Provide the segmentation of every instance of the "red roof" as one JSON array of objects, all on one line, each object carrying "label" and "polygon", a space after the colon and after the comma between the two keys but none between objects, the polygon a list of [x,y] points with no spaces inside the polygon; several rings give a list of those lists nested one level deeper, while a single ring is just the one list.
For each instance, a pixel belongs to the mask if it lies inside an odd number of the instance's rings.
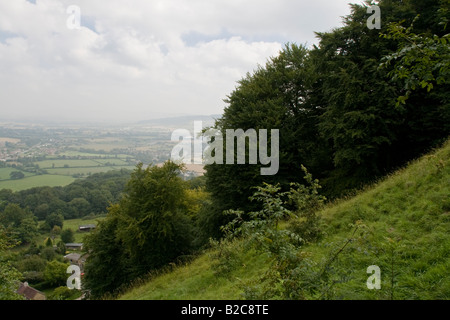
[{"label": "red roof", "polygon": [[19,290],[18,288],[17,293],[22,295],[28,300],[45,300],[45,294],[29,286],[27,282],[23,283],[20,283]]}]

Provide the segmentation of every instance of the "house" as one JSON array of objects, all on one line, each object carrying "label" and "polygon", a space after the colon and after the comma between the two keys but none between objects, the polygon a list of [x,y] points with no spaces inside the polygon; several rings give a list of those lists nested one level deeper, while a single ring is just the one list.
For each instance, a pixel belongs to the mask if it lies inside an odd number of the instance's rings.
[{"label": "house", "polygon": [[88,232],[96,228],[96,225],[94,224],[89,224],[85,225],[80,225],[78,230],[84,232]]},{"label": "house", "polygon": [[69,262],[73,265],[76,265],[80,267],[81,271],[85,270],[84,269],[84,266],[86,261],[89,256],[89,253],[84,254],[72,253],[71,253],[64,256],[64,259]]},{"label": "house", "polygon": [[46,298],[45,294],[33,288],[28,285],[28,282],[23,282],[25,283],[20,282],[19,288],[16,292],[26,298],[26,300],[46,300]]},{"label": "house", "polygon": [[83,248],[83,243],[66,243],[65,245],[67,250],[82,250]]},{"label": "house", "polygon": [[69,254],[64,256],[64,259],[68,261],[72,264],[74,264],[78,265],[80,262],[81,254],[75,253],[71,253]]}]

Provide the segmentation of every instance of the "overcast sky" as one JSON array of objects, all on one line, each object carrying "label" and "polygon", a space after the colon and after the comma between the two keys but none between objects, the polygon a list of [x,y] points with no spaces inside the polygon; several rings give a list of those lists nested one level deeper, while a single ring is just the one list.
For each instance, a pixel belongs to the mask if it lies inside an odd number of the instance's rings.
[{"label": "overcast sky", "polygon": [[[311,45],[317,42],[313,31],[329,31],[341,25],[342,17],[350,13],[348,2],[359,3],[363,1],[338,0],[95,0],[0,0],[0,120],[16,118],[41,120],[124,121],[136,121],[173,115],[198,114],[221,114],[225,106],[223,100],[236,86],[236,82],[279,51],[286,42]],[[73,11],[67,10],[72,5],[78,6],[81,13],[80,29],[76,27]]]}]

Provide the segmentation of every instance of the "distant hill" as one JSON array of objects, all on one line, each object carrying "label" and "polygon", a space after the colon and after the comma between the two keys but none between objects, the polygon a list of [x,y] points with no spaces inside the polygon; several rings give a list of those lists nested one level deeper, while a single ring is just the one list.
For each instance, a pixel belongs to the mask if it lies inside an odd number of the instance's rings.
[{"label": "distant hill", "polygon": [[[371,187],[350,198],[341,200],[327,206],[321,213],[325,235],[319,242],[299,248],[311,261],[311,266],[319,266],[322,262],[330,259],[346,241],[350,240],[330,269],[333,276],[329,281],[333,284],[331,299],[398,299],[403,300],[450,299],[450,140],[444,147],[417,160]],[[264,257],[251,252],[239,253],[242,263],[226,277],[215,275],[212,269],[214,251],[209,250],[188,264],[177,267],[170,271],[135,285],[119,298],[124,299],[142,300],[177,299],[185,300],[206,299],[242,299],[243,287],[252,284],[264,273],[268,266]],[[381,290],[368,290],[367,280],[370,275],[366,269],[372,265],[380,266],[381,274]],[[364,233],[351,233],[356,222],[364,226]],[[318,297],[305,297],[313,299]]]},{"label": "distant hill", "polygon": [[174,128],[172,127],[181,128],[189,128],[193,127],[194,121],[203,121],[203,127],[211,126],[214,125],[215,120],[221,117],[221,115],[194,115],[173,117],[169,117],[156,119],[144,120],[137,123],[139,125],[160,126],[169,127]]}]

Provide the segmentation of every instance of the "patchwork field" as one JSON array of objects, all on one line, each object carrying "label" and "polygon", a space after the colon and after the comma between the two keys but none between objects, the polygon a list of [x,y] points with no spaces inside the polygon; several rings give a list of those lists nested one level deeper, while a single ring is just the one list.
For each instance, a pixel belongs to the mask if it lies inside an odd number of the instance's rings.
[{"label": "patchwork field", "polygon": [[[0,181],[3,180],[9,180],[10,178],[10,174],[13,172],[18,171],[17,169],[9,167],[5,168],[0,168]],[[24,175],[27,176],[31,176],[32,174],[25,172],[24,171]]]},{"label": "patchwork field", "polygon": [[0,181],[0,189],[10,189],[13,191],[18,191],[27,189],[35,187],[46,186],[54,187],[57,186],[64,186],[69,184],[76,180],[72,176],[57,175],[53,175],[47,174],[45,175],[37,175],[26,177],[22,179],[16,180],[6,180]]},{"label": "patchwork field", "polygon": [[77,175],[87,175],[114,170],[119,170],[123,168],[125,169],[129,169],[131,170],[135,168],[135,166],[128,166],[124,165],[126,166],[103,166],[87,167],[67,168],[63,168],[49,169],[47,170],[49,174],[60,175],[70,176]]},{"label": "patchwork field", "polygon": [[[175,143],[171,141],[171,127],[179,128],[178,122],[168,121],[167,126],[161,125],[157,120],[156,123],[146,123],[127,126],[87,126],[77,125],[64,127],[39,125],[31,127],[16,123],[0,124],[0,189],[7,188],[17,191],[38,186],[62,186],[80,178],[85,178],[93,174],[122,169],[133,170],[137,163],[151,164],[162,163],[170,158],[170,153]],[[23,174],[18,173],[11,176],[14,171],[19,171]]]},{"label": "patchwork field", "polygon": [[56,159],[54,160],[48,160],[35,162],[41,169],[58,168],[86,167],[90,167],[99,166],[99,163],[96,162],[92,160],[70,160],[60,159]]}]

